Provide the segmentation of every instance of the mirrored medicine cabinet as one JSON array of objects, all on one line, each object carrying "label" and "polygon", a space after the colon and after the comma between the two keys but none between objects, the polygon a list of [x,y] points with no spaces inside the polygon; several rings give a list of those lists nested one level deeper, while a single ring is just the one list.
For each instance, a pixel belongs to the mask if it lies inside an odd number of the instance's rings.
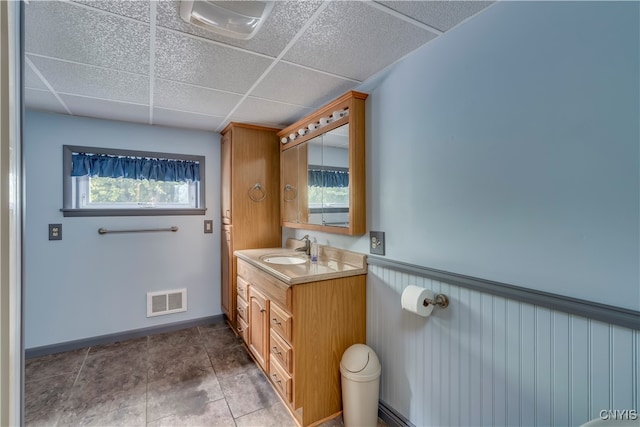
[{"label": "mirrored medicine cabinet", "polygon": [[351,91],[318,110],[277,133],[281,143],[281,206],[282,226],[352,235],[360,235],[366,233],[365,166],[365,102],[367,94]]}]

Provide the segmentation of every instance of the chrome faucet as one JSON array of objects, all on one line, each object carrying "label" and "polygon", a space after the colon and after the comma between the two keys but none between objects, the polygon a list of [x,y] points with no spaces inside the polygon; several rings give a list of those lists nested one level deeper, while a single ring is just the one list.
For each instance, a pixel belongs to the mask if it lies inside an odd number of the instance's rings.
[{"label": "chrome faucet", "polygon": [[304,241],[306,245],[295,249],[295,251],[304,251],[307,256],[311,255],[310,254],[310,251],[311,243],[309,239],[309,235],[306,235],[301,238],[297,240]]}]

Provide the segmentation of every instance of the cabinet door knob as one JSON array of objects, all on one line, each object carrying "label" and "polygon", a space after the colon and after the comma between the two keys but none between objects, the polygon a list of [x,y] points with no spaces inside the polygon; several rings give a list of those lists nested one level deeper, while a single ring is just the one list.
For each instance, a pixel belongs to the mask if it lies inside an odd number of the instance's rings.
[{"label": "cabinet door knob", "polygon": [[266,309],[262,308],[260,310],[261,314],[262,313],[266,312]]}]

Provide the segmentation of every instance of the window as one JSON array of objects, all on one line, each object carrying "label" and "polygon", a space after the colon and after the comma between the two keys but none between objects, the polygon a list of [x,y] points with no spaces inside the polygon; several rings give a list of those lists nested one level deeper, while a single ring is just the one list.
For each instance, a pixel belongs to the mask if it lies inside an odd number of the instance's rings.
[{"label": "window", "polygon": [[349,173],[347,168],[333,167],[325,167],[317,165],[309,165],[308,174],[308,189],[309,205],[311,213],[334,212],[348,212],[349,202]]},{"label": "window", "polygon": [[88,147],[63,146],[64,169],[64,216],[157,215],[205,215],[204,193],[204,157],[175,154],[146,152]]}]

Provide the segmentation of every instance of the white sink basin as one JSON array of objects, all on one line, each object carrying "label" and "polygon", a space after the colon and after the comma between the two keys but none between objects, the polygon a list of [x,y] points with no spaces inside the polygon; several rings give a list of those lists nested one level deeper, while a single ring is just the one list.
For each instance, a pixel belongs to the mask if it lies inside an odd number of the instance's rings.
[{"label": "white sink basin", "polygon": [[266,263],[285,265],[302,264],[306,262],[306,259],[298,257],[292,256],[268,256],[261,259]]}]

